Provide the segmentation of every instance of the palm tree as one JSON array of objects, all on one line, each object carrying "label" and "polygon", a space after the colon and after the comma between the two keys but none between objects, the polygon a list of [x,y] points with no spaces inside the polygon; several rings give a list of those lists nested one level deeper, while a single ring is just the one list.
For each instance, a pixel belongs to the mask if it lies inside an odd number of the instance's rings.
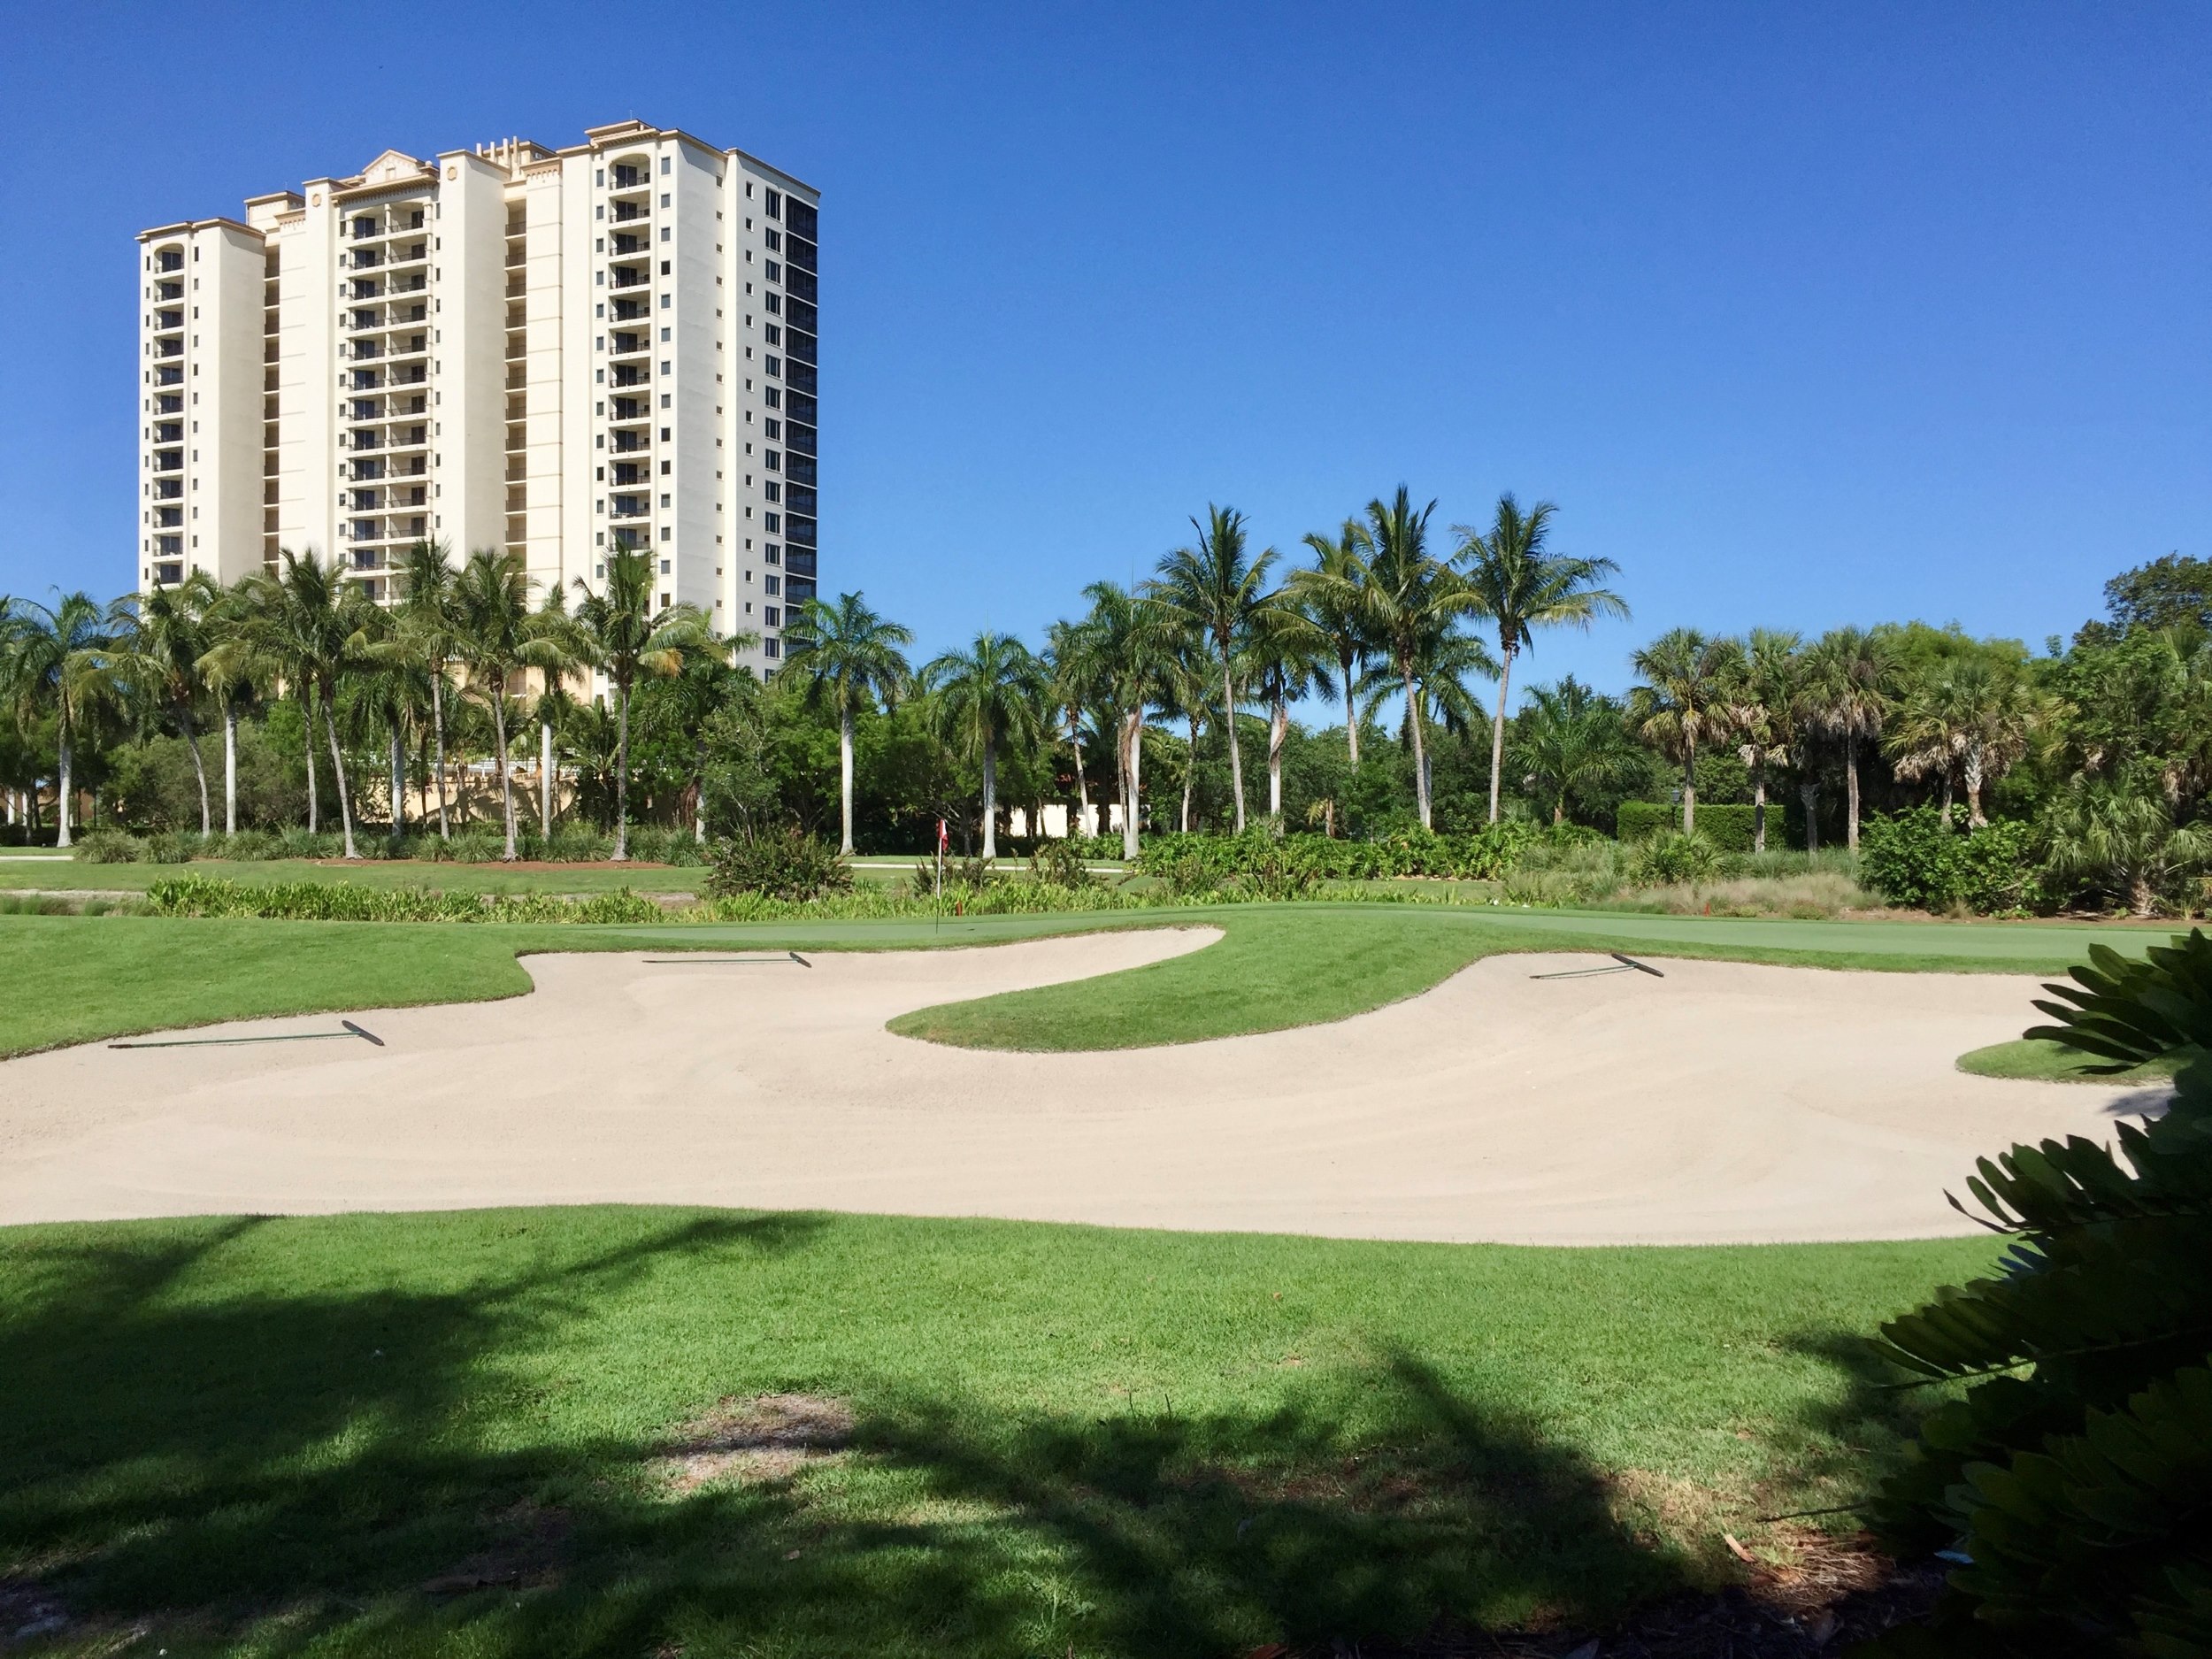
[{"label": "palm tree", "polygon": [[1000,750],[1008,744],[1030,745],[1039,741],[1043,722],[1040,709],[1047,694],[1041,665],[1020,640],[987,631],[978,634],[970,649],[945,652],[926,665],[921,678],[930,695],[940,734],[957,750],[978,757],[981,769],[982,857],[995,857],[996,761]]},{"label": "palm tree", "polygon": [[837,713],[840,735],[841,850],[849,856],[854,851],[854,721],[860,710],[891,705],[912,680],[912,671],[901,649],[913,643],[912,631],[874,612],[859,592],[842,593],[834,606],[813,597],[786,615],[784,672],[794,676],[811,706],[827,703]]},{"label": "palm tree", "polygon": [[1426,552],[1426,531],[1436,503],[1415,511],[1406,486],[1399,486],[1393,502],[1370,501],[1358,555],[1348,562],[1343,575],[1326,583],[1328,594],[1349,600],[1373,649],[1388,659],[1399,680],[1409,711],[1408,724],[1415,749],[1417,806],[1423,828],[1432,828],[1432,804],[1418,685],[1425,664],[1463,618],[1479,608],[1479,599],[1455,572]]},{"label": "palm tree", "polygon": [[449,839],[447,726],[444,701],[449,665],[455,654],[457,634],[453,603],[454,572],[447,546],[440,541],[419,541],[406,550],[394,573],[400,641],[429,677],[440,840]]},{"label": "palm tree", "polygon": [[521,554],[483,548],[471,552],[453,585],[456,652],[469,672],[469,690],[486,704],[494,720],[496,771],[502,795],[505,862],[518,858],[518,833],[507,729],[510,687],[514,678],[531,667],[558,674],[576,659],[562,636],[568,630],[549,623],[546,612],[533,610],[529,603],[530,582]]},{"label": "palm tree", "polygon": [[215,692],[224,727],[225,835],[237,833],[238,719],[240,702],[251,699],[274,677],[275,666],[263,655],[255,619],[257,588],[250,580],[219,590],[204,615],[208,644],[196,666],[201,678]]},{"label": "palm tree", "polygon": [[60,595],[52,608],[24,600],[8,614],[4,659],[0,661],[0,685],[21,729],[50,716],[57,722],[58,846],[71,846],[75,740],[113,693],[108,658],[113,643],[104,609],[83,591]]},{"label": "palm tree", "polygon": [[1326,696],[1335,689],[1328,671],[1328,644],[1286,594],[1255,612],[1243,656],[1244,679],[1253,687],[1268,712],[1269,814],[1280,833],[1283,757],[1289,721],[1288,704],[1316,690]]},{"label": "palm tree", "polygon": [[1847,844],[1857,848],[1860,816],[1859,744],[1879,738],[1891,703],[1889,687],[1894,672],[1894,655],[1884,637],[1848,625],[1829,632],[1809,650],[1807,666],[1806,703],[1811,723],[1841,740],[1845,754],[1847,795]]},{"label": "palm tree", "polygon": [[1171,631],[1159,608],[1117,584],[1102,580],[1091,583],[1082,590],[1091,607],[1081,623],[1087,648],[1099,664],[1106,699],[1115,715],[1117,774],[1122,807],[1124,857],[1134,860],[1141,851],[1141,754],[1146,708],[1164,703],[1173,663]]},{"label": "palm tree", "polygon": [[1514,726],[1509,759],[1540,803],[1548,805],[1553,824],[1566,822],[1568,801],[1577,795],[1605,790],[1631,782],[1642,770],[1642,758],[1628,734],[1618,705],[1569,676],[1554,687],[1532,686]]},{"label": "palm tree", "polygon": [[375,608],[358,585],[344,580],[341,565],[280,549],[281,568],[276,576],[248,579],[256,585],[251,626],[259,637],[259,655],[281,666],[284,676],[300,687],[307,726],[310,828],[314,827],[313,704],[308,700],[311,690],[320,705],[339,795],[344,857],[356,860],[348,777],[337,730],[335,705],[340,679],[367,663],[371,632],[378,625]]},{"label": "palm tree", "polygon": [[211,827],[210,792],[193,712],[205,680],[200,665],[211,643],[211,618],[222,593],[219,584],[204,571],[195,569],[180,584],[162,587],[119,602],[110,611],[118,630],[113,653],[116,667],[161,712],[174,721],[192,760],[199,799],[201,835],[207,836]]},{"label": "palm tree", "polygon": [[1254,616],[1268,597],[1265,580],[1279,555],[1271,548],[1253,557],[1248,551],[1245,516],[1234,509],[1210,505],[1207,520],[1191,519],[1198,536],[1194,545],[1172,551],[1160,560],[1149,594],[1156,602],[1180,617],[1210,641],[1217,658],[1222,685],[1221,718],[1225,725],[1231,764],[1236,831],[1242,833],[1246,815],[1240,749],[1233,717],[1238,701],[1234,680],[1234,656],[1248,633]]},{"label": "palm tree", "polygon": [[1293,572],[1285,584],[1286,597],[1316,641],[1333,656],[1340,670],[1337,681],[1344,697],[1348,762],[1356,771],[1359,764],[1359,722],[1356,710],[1371,646],[1360,609],[1357,578],[1362,550],[1367,546],[1364,529],[1356,519],[1347,519],[1336,539],[1310,532],[1302,541],[1316,554],[1316,567]]},{"label": "palm tree", "polygon": [[[1414,706],[1425,728],[1432,722],[1448,733],[1463,735],[1481,723],[1485,715],[1468,683],[1472,679],[1496,679],[1500,668],[1481,639],[1453,629],[1433,635],[1417,653],[1416,679],[1418,695]],[[1433,748],[1425,738],[1421,746],[1422,765],[1431,774],[1424,780],[1425,791],[1433,797]]]},{"label": "palm tree", "polygon": [[1728,721],[1740,740],[1739,753],[1751,774],[1754,789],[1754,852],[1763,853],[1766,848],[1767,775],[1770,764],[1791,765],[1796,748],[1796,712],[1802,692],[1803,669],[1800,636],[1796,633],[1761,628],[1751,631],[1729,692]]},{"label": "palm tree", "polygon": [[1062,619],[1049,625],[1042,659],[1056,718],[1064,720],[1071,752],[1078,797],[1078,826],[1087,826],[1091,818],[1083,745],[1083,723],[1087,710],[1094,704],[1102,684],[1102,672],[1085,624]]},{"label": "palm tree", "polygon": [[1168,634],[1165,646],[1168,654],[1159,698],[1164,716],[1182,718],[1187,729],[1179,829],[1183,834],[1191,833],[1194,786],[1199,757],[1201,725],[1213,715],[1216,687],[1209,640],[1199,631],[1186,625],[1172,612],[1161,612]]},{"label": "palm tree", "polygon": [[681,670],[685,649],[710,645],[714,635],[706,617],[690,603],[666,606],[657,614],[649,609],[655,582],[649,556],[642,550],[619,546],[608,551],[603,583],[595,594],[580,577],[574,584],[580,595],[573,617],[578,628],[580,659],[605,675],[616,695],[618,723],[616,862],[627,861],[627,787],[629,770],[629,711],[631,695],[641,675],[667,676]]},{"label": "palm tree", "polygon": [[1742,648],[1733,638],[1709,638],[1696,629],[1680,627],[1669,631],[1633,655],[1632,664],[1646,682],[1631,688],[1630,719],[1643,739],[1683,767],[1682,828],[1686,834],[1694,832],[1695,764],[1700,747],[1724,735],[1728,728],[1731,689],[1740,676]]},{"label": "palm tree", "polygon": [[1525,515],[1509,492],[1499,498],[1491,528],[1486,534],[1467,526],[1454,526],[1463,541],[1455,562],[1463,563],[1479,611],[1495,623],[1499,644],[1499,688],[1494,718],[1488,820],[1498,821],[1506,710],[1512,666],[1517,655],[1532,646],[1534,629],[1566,625],[1585,629],[1600,615],[1626,618],[1630,611],[1619,595],[1599,583],[1619,568],[1613,560],[1555,554],[1546,546],[1555,506],[1540,502]]},{"label": "palm tree", "polygon": [[1986,825],[1980,799],[1985,782],[2009,769],[2025,752],[2043,715],[2032,691],[2015,675],[2001,675],[1985,657],[1971,656],[1949,660],[1903,688],[1896,701],[1886,742],[1898,776],[1909,779],[1938,773],[1942,779],[1944,822],[1950,825],[1954,774],[1964,782],[1968,799],[1970,830]]},{"label": "palm tree", "polygon": [[2212,827],[2203,824],[2177,825],[2171,808],[2155,791],[2134,789],[2124,782],[2108,783],[2077,774],[2044,815],[2038,834],[2047,867],[2053,874],[2108,891],[2124,899],[2136,917],[2150,917],[2184,878],[2212,868]]}]

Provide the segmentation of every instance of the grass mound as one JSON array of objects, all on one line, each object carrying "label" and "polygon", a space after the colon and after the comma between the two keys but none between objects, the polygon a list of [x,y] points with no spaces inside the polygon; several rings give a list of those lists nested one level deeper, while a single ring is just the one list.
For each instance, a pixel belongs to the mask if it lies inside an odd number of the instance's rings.
[{"label": "grass mound", "polygon": [[2170,1079],[2182,1062],[2177,1056],[2162,1056],[2117,1073],[2091,1071],[2088,1068],[2102,1064],[2099,1058],[2048,1040],[2024,1038],[1984,1047],[1959,1057],[1958,1069],[1971,1074],[1999,1079],[2138,1085]]}]

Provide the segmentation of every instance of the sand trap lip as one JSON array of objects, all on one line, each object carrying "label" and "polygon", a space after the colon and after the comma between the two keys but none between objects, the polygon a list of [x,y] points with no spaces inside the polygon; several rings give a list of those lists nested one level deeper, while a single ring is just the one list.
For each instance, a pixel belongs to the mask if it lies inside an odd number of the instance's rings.
[{"label": "sand trap lip", "polygon": [[[1335,1024],[1175,1047],[1108,1053],[1006,1053],[920,1043],[885,1031],[887,1018],[930,1004],[1119,971],[1203,947],[1214,929],[1118,931],[949,951],[816,954],[810,972],[644,963],[644,954],[531,956],[536,994],[500,1002],[355,1013],[390,1044],[315,1043],[119,1052],[92,1045],[0,1063],[0,1222],[609,1202],[803,1208],[1401,1239],[1563,1243],[1729,1242],[1924,1236],[1968,1229],[1943,1201],[1980,1156],[2016,1140],[2074,1133],[2108,1138],[2116,1116],[2154,1103],[2162,1092],[2093,1090],[1957,1073],[1957,1054],[2015,1033],[2029,1017],[2033,978],[1847,972],[1657,958],[1667,972],[1544,981],[1532,975],[1606,960],[1582,955],[1492,956],[1417,997]],[[206,1035],[331,1027],[326,1015],[208,1028]]]}]

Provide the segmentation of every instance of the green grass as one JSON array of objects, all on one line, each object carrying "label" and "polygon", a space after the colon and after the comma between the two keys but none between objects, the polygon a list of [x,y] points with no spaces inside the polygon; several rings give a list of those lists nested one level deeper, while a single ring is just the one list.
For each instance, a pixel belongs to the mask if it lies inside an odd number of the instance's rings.
[{"label": "green grass", "polygon": [[2166,1055],[2116,1073],[2094,1072],[2088,1068],[2103,1064],[2100,1058],[2047,1040],[2023,1038],[1976,1049],[1958,1058],[1958,1069],[1977,1075],[2001,1079],[2114,1084],[2137,1084],[2162,1081],[2174,1076],[2183,1060],[2180,1055]]},{"label": "green grass", "polygon": [[717,949],[736,946],[825,950],[966,946],[1120,927],[1202,924],[1225,931],[1221,943],[1168,963],[1063,986],[922,1010],[894,1023],[902,1033],[972,1046],[1064,1050],[1175,1042],[1338,1019],[1418,993],[1480,956],[1503,950],[1622,950],[1835,967],[2056,972],[2078,958],[2088,936],[2137,949],[2166,932],[1958,924],[1776,922],[1394,905],[1296,904],[957,918],[618,926],[272,922],[131,917],[0,916],[0,1055],[150,1031],[245,1018],[489,999],[529,989],[518,952]]},{"label": "green grass", "polygon": [[[1184,957],[1099,978],[926,1008],[894,1019],[890,1029],[906,1035],[965,1047],[1047,1050],[1099,1049],[1190,1041],[1344,1018],[1421,992],[1479,957],[1507,951],[1612,951],[1855,969],[2058,972],[2081,955],[2085,930],[1981,925],[1749,920],[1685,917],[1305,903],[1183,912],[1225,929],[1222,942]],[[2124,951],[2168,936],[2147,931],[2098,934]]]},{"label": "green grass", "polygon": [[[1855,1345],[1880,1320],[1992,1261],[1985,1240],[1761,1248],[1532,1250],[825,1216],[601,1208],[24,1227],[0,1235],[0,1581],[53,1597],[72,1622],[43,1651],[429,1655],[1117,1656],[1240,1655],[1263,1644],[1417,1637],[1440,1614],[1487,1625],[1589,1628],[1634,1601],[1734,1575],[1719,1533],[1776,1547],[1757,1515],[1851,1502],[1893,1454],[1911,1397],[1878,1390]],[[779,1392],[848,1402],[850,1447],[782,1470],[679,1490],[660,1459],[681,1425],[722,1402]]]}]

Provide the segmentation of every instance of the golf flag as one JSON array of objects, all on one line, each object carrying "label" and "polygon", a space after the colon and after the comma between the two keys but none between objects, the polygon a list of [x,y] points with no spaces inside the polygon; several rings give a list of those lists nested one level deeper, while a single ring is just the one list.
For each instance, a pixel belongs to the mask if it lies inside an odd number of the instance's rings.
[{"label": "golf flag", "polygon": [[949,837],[946,819],[941,818],[939,826],[938,849],[941,856],[949,850]]}]

